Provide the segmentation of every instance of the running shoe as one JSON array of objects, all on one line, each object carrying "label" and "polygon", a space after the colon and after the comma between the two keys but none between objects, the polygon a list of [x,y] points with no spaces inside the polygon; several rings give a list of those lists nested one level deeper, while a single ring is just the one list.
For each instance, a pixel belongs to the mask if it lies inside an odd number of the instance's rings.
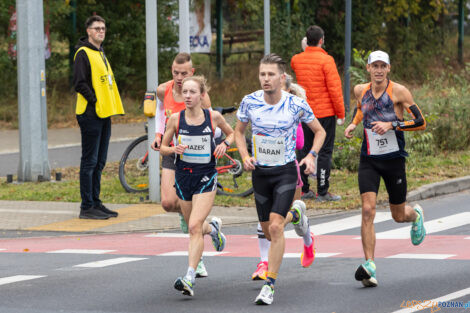
[{"label": "running shoe", "polygon": [[313,233],[311,233],[312,242],[310,246],[308,248],[304,243],[303,251],[301,255],[301,265],[306,268],[310,266],[314,261],[315,257],[314,238]]},{"label": "running shoe", "polygon": [[194,289],[193,291],[194,284],[189,280],[185,277],[184,278],[178,277],[174,283],[174,288],[182,292],[183,295],[192,296],[194,296]]},{"label": "running shoe", "polygon": [[188,226],[185,220],[183,215],[180,212],[179,216],[180,214],[180,227],[183,233],[187,234],[188,232]]},{"label": "running shoe", "polygon": [[298,212],[298,218],[297,222],[292,222],[295,231],[298,236],[302,237],[309,232],[309,225],[308,218],[306,214],[306,206],[304,202],[300,200],[295,200],[291,208]]},{"label": "running shoe", "polygon": [[424,218],[423,211],[422,207],[418,204],[416,204],[413,209],[415,210],[418,215],[417,220],[414,220],[416,221],[412,223],[412,225],[410,233],[411,240],[413,245],[419,245],[424,239],[426,235],[426,231],[424,227]]},{"label": "running shoe", "polygon": [[211,235],[213,245],[216,251],[221,251],[225,248],[226,239],[224,235],[221,231],[222,222],[220,218],[216,217],[213,217],[210,223],[216,230],[218,232],[214,235]]},{"label": "running shoe", "polygon": [[302,192],[301,197],[302,200],[307,199],[315,199],[315,193],[311,190],[307,191],[309,192]]},{"label": "running shoe", "polygon": [[273,301],[274,290],[270,285],[264,284],[259,294],[256,298],[255,301],[256,304],[261,305],[268,305],[272,303]]},{"label": "running shoe", "polygon": [[373,260],[369,259],[364,263],[360,265],[356,271],[355,275],[355,279],[359,281],[361,281],[365,288],[366,287],[376,287],[378,284],[376,277],[376,268],[375,264]]},{"label": "running shoe", "polygon": [[196,278],[203,278],[208,276],[208,273],[206,269],[202,259],[201,259],[197,266],[196,271],[195,269]]},{"label": "running shoe", "polygon": [[333,193],[328,192],[324,195],[319,195],[317,192],[316,197],[316,201],[320,202],[329,201],[338,201],[342,199],[341,196],[332,194]]},{"label": "running shoe", "polygon": [[258,263],[256,271],[252,274],[252,280],[266,280],[267,276],[268,264],[266,261],[262,261]]}]

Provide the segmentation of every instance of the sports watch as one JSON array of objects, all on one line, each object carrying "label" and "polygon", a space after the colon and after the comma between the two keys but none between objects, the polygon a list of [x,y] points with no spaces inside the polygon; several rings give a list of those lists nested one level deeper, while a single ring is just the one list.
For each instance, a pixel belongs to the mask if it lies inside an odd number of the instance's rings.
[{"label": "sports watch", "polygon": [[396,121],[392,121],[392,125],[393,131],[394,129],[395,131],[398,126],[398,122]]},{"label": "sports watch", "polygon": [[223,141],[226,146],[229,147],[230,147],[230,143],[226,140]]},{"label": "sports watch", "polygon": [[316,151],[312,150],[313,151],[308,152],[316,158],[318,157],[318,155]]}]

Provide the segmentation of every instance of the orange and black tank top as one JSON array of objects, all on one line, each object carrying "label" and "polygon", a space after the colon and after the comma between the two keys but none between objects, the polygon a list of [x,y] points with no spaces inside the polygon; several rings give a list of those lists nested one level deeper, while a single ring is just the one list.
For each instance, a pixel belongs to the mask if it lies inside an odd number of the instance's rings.
[{"label": "orange and black tank top", "polygon": [[180,112],[186,108],[184,102],[176,102],[174,99],[173,95],[173,91],[174,81],[172,80],[167,84],[165,92],[163,104],[164,106],[165,114],[167,121],[171,114]]},{"label": "orange and black tank top", "polygon": [[[395,113],[393,100],[392,98],[393,82],[389,80],[386,89],[379,98],[375,98],[372,92],[371,83],[366,87],[362,94],[361,101],[361,110],[363,114],[364,137],[361,149],[361,155],[381,159],[388,159],[400,157],[406,157],[409,155],[405,150],[405,139],[403,131],[391,130],[386,133],[393,132],[387,135],[395,135],[397,148],[392,152],[377,154],[372,153],[373,150],[371,145],[378,143],[381,144],[387,143],[384,141],[380,142],[377,138],[372,139],[370,130],[373,126],[372,122],[378,121],[385,122],[390,122],[399,120]],[[391,139],[395,139],[393,138],[388,138],[389,144]]]}]

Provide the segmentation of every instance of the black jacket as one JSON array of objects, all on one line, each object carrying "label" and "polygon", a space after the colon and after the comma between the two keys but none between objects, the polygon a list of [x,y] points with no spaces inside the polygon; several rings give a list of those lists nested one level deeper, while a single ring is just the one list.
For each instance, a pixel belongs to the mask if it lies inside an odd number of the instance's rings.
[{"label": "black jacket", "polygon": [[[77,53],[75,57],[74,65],[73,82],[74,88],[76,92],[81,94],[88,102],[86,110],[84,114],[90,116],[97,117],[95,107],[96,101],[97,101],[94,89],[93,89],[91,77],[91,69],[89,60],[86,52],[82,50]],[[74,47],[76,52],[80,47],[84,46],[94,50],[99,51],[94,45],[89,42],[87,37],[83,37],[79,39],[78,44]],[[104,53],[103,48],[101,45],[100,50]]]}]

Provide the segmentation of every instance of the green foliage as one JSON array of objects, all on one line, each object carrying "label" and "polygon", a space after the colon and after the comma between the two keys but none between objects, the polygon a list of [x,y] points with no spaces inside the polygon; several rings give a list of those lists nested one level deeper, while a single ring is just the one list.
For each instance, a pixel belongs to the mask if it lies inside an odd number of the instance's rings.
[{"label": "green foliage", "polygon": [[[336,133],[332,162],[332,169],[346,169],[350,171],[355,172],[358,170],[359,160],[362,142],[362,137],[363,129],[361,125],[359,125],[354,132],[355,136],[351,139],[347,139],[344,135],[344,131],[347,126],[347,122],[342,126],[337,126]],[[350,119],[350,116],[345,119]]]},{"label": "green foliage", "polygon": [[367,59],[371,51],[358,50],[355,48],[353,48],[352,55],[353,60],[352,65],[349,69],[350,77],[351,82],[353,86],[359,84],[365,83],[369,81],[369,75],[366,69]]}]

